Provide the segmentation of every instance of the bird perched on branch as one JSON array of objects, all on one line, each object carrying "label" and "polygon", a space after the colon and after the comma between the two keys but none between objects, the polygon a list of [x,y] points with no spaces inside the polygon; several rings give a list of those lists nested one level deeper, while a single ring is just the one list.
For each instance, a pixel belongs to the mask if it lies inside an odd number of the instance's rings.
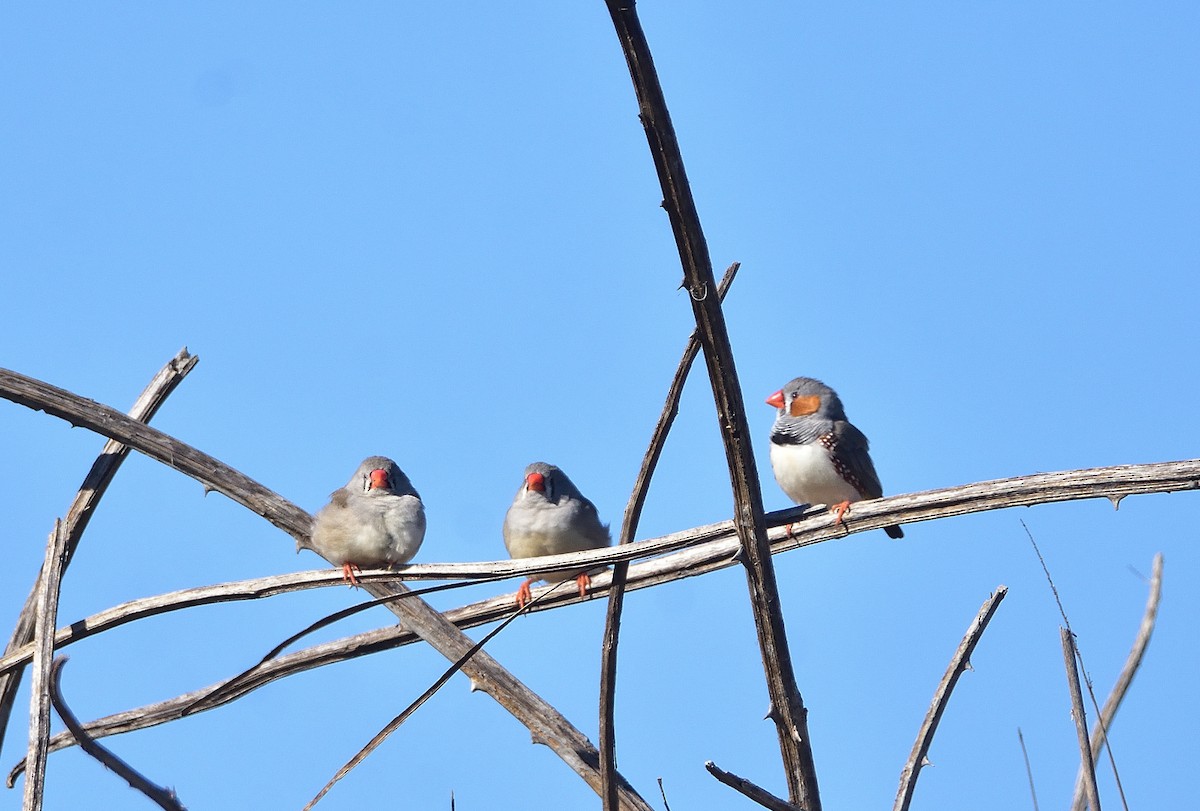
[{"label": "bird perched on branch", "polygon": [[[766,402],[779,410],[770,435],[770,458],[775,478],[785,493],[797,504],[827,504],[837,515],[837,521],[841,523],[852,502],[883,497],[882,488],[868,451],[869,444],[866,436],[848,421],[842,404],[836,392],[818,380],[798,376],[767,398]],[[904,536],[898,524],[884,527],[890,537],[898,539]]]},{"label": "bird perched on branch", "polygon": [[393,460],[379,455],[364,460],[346,485],[332,493],[330,502],[317,513],[313,523],[311,542],[315,551],[331,563],[342,566],[345,581],[354,587],[359,584],[353,573],[364,568],[388,567],[409,562],[418,551],[427,529],[423,504],[408,478]]},{"label": "bird perched on branch", "polygon": [[[581,551],[608,546],[611,542],[609,527],[600,521],[596,508],[558,467],[542,462],[535,462],[526,468],[522,485],[504,519],[503,534],[505,544],[511,558],[524,558]],[[555,583],[573,578],[577,581],[580,597],[584,597],[590,582],[590,575],[605,570],[600,567],[589,571],[577,572],[550,572],[531,577],[521,584],[517,594],[517,603],[520,608],[531,599],[530,584],[539,578]]]}]

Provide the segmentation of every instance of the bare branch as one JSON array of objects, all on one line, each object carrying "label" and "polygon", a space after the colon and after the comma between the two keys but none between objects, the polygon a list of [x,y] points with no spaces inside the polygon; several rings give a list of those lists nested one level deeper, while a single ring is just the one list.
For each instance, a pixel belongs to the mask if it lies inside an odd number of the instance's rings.
[{"label": "bare branch", "polygon": [[[456,673],[494,637],[507,627],[519,616],[525,613],[536,602],[547,596],[551,592],[545,592],[533,600],[522,605],[494,629],[487,634],[456,661],[423,693],[382,729],[351,760],[347,762],[306,806],[303,811],[308,811],[320,801],[332,787],[375,750],[418,709],[430,698]],[[553,586],[551,590],[556,589],[568,581],[561,581]]]},{"label": "bare branch", "polygon": [[1001,584],[984,603],[957,648],[938,686],[907,762],[902,770],[900,785],[894,805],[894,811],[907,811],[911,803],[920,769],[925,765],[932,740],[956,683],[964,670],[969,666],[970,658],[992,617],[1007,593],[1007,587]]},{"label": "bare branch", "polygon": [[[1200,475],[1200,460],[1180,461],[1056,472],[977,483],[855,504],[851,535],[894,523],[912,524],[918,515],[927,520],[945,515],[959,515],[1014,506],[1108,496],[1115,490],[1143,494],[1191,489]],[[358,576],[364,583],[469,578],[482,582],[559,569],[572,570],[655,556],[655,560],[630,568],[630,588],[643,588],[732,566],[739,548],[732,522],[726,521],[616,547],[538,558],[470,563],[411,564],[391,570],[368,570]],[[255,599],[303,589],[342,584],[341,570],[316,570],[199,587],[124,603],[73,623],[56,634],[58,648],[133,620],[196,605]],[[848,532],[824,509],[791,508],[767,514],[773,554],[845,537]],[[514,598],[506,594],[447,612],[461,628],[471,627],[500,619]],[[0,674],[29,660],[32,646],[25,646],[0,659]],[[573,594],[559,593],[537,610],[548,610],[579,601]],[[610,574],[595,576],[593,593],[601,593],[608,586]],[[783,526],[797,521],[790,537]],[[862,519],[870,511],[871,521]]]},{"label": "bare branch", "polygon": [[799,811],[798,807],[768,792],[747,779],[723,770],[716,766],[714,762],[708,760],[705,764],[706,770],[721,782],[741,793],[758,804],[773,811]]},{"label": "bare branch", "polygon": [[[602,648],[599,724],[603,808],[607,811],[617,808],[616,783],[611,779],[615,769],[615,700],[617,669],[617,656],[623,600],[629,563],[622,561],[615,564],[612,575]],[[624,516],[618,544],[629,545],[635,537],[651,479],[676,416],[683,388],[700,347],[698,335],[693,330],[668,390],[668,394],[634,485]],[[723,302],[740,266],[736,261],[726,271],[718,287],[718,297]]]},{"label": "bare branch", "polygon": [[633,0],[605,0],[635,87],[641,119],[663,193],[663,205],[670,219],[705,358],[727,460],[735,504],[735,516],[759,644],[791,801],[811,811],[820,811],[821,806],[805,708],[795,680],[763,514],[762,502],[748,421],[721,305],[714,293],[716,286],[707,246],[683,162],[682,155],[650,51]]},{"label": "bare branch", "polygon": [[[128,447],[111,438],[104,446],[100,455],[93,464],[68,510],[64,522],[64,531],[67,537],[64,569],[69,565],[91,516],[128,453]],[[147,423],[170,394],[197,363],[199,358],[189,354],[185,347],[158,372],[135,402],[129,413],[131,419]],[[17,619],[13,634],[5,654],[32,641],[36,599],[40,584],[36,580]],[[21,670],[0,678],[0,749],[2,749],[5,733],[21,677]]]},{"label": "bare branch", "polygon": [[307,543],[312,517],[305,511],[226,464],[160,431],[128,417],[110,407],[7,369],[0,369],[0,396],[32,409],[42,411],[121,442],[153,459],[196,479],[208,490],[219,492],[260,515],[301,543]]},{"label": "bare branch", "polygon": [[[312,518],[307,512],[222,462],[170,436],[135,421],[106,406],[8,370],[0,369],[0,396],[62,418],[117,439],[148,456],[200,481],[206,488],[220,492],[270,521],[296,539],[298,548],[308,546]],[[601,790],[598,764],[599,756],[593,744],[547,702],[514,677],[486,653],[477,654],[464,669],[478,688],[483,689],[533,732],[588,783],[598,794]],[[419,597],[386,604],[389,610],[451,661],[457,660],[471,645],[471,640]],[[649,809],[648,805],[625,780],[621,779],[622,808]],[[377,583],[366,583],[363,588],[377,598],[409,591],[402,584],[390,587]]]},{"label": "bare branch", "polygon": [[[1154,629],[1161,595],[1163,557],[1160,552],[1154,558],[1148,598],[1145,611],[1131,651],[1121,672],[1100,713],[1091,735],[1091,747],[1093,758],[1098,757],[1102,746],[1107,746],[1107,733],[1142,661]],[[1081,771],[1077,778],[1071,811],[1083,811],[1086,803],[1084,796],[1084,777]]]},{"label": "bare branch", "polygon": [[158,786],[146,778],[117,756],[90,738],[86,733],[62,697],[60,684],[61,672],[67,660],[67,656],[60,656],[54,662],[51,677],[50,692],[54,708],[83,751],[97,760],[108,769],[127,781],[130,786],[144,795],[167,811],[185,811],[184,807],[179,801],[173,790]]},{"label": "bare branch", "polygon": [[1088,737],[1085,713],[1076,662],[1077,656],[1073,636],[1067,628],[1060,628],[1063,651],[1072,710],[1072,717],[1075,723],[1081,752],[1081,763],[1088,802],[1092,811],[1101,811],[1096,781],[1094,760]]},{"label": "bare branch", "polygon": [[37,602],[34,629],[34,652],[32,661],[30,738],[26,763],[30,764],[24,792],[24,811],[40,811],[43,804],[46,764],[49,749],[50,727],[50,686],[56,621],[62,570],[65,564],[66,537],[60,520],[56,520],[54,528],[49,537],[42,569],[41,586]]},{"label": "bare branch", "polygon": [[1027,777],[1031,793],[1033,811],[1039,811],[1031,766],[1028,754],[1020,727],[1017,728],[1019,742],[1027,774]]}]

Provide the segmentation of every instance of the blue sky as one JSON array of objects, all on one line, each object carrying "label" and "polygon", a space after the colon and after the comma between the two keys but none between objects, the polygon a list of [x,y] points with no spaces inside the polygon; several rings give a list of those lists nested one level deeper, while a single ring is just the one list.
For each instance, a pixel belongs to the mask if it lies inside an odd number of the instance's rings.
[{"label": "blue sky", "polygon": [[[157,369],[184,344],[202,360],[154,422],[312,511],[371,453],[395,457],[424,496],[430,523],[420,563],[503,558],[500,523],[528,461],[558,463],[616,525],[692,318],[627,71],[603,4],[114,4],[8,7],[0,18],[0,364],[125,410]],[[776,4],[692,4],[640,3],[716,267],[744,263],[725,307],[769,510],[789,505],[769,476],[767,395],[797,374],[826,380],[867,435],[888,494],[1043,471],[1196,457],[1200,185],[1200,12],[1191,4]],[[775,559],[826,807],[863,808],[888,804],[937,680],[980,603],[1001,582],[1011,588],[944,717],[913,807],[1029,808],[1016,727],[1023,729],[1041,804],[1062,806],[1073,785],[1077,755],[1062,670],[1057,611],[1020,520],[1034,533],[1054,574],[1099,693],[1108,692],[1140,622],[1152,554],[1166,555],[1164,600],[1151,650],[1112,733],[1131,807],[1179,806],[1196,755],[1197,494],[1178,494],[1017,509],[908,526],[902,543],[873,531]],[[742,573],[731,570],[629,595],[618,698],[619,767],[649,799],[662,776],[672,809],[752,807],[703,772],[706,759],[784,793]],[[299,808],[380,727],[435,680],[445,662],[414,646],[272,684],[232,706],[107,742],[155,780],[175,785],[190,808]],[[120,472],[63,584],[63,623],[129,599],[191,586],[316,567],[320,561],[253,514],[136,454]],[[393,796],[416,808],[460,808],[599,807],[585,785],[496,705],[457,677],[318,806],[348,809]],[[286,635],[359,597],[340,588],[154,618],[73,646],[63,685],[79,716],[93,718],[192,690],[241,670]],[[15,405],[0,403],[0,528],[9,558],[0,573],[0,618],[15,618],[42,558],[44,541],[102,445],[102,438]],[[488,648],[594,739],[603,601],[520,620]],[[688,388],[638,535],[648,537],[729,518],[731,498],[709,390],[698,376]],[[50,756],[47,808],[143,808],[146,802],[75,749]],[[28,693],[23,689],[5,743],[4,770],[23,753]],[[326,639],[393,622],[381,608],[331,629]],[[443,609],[517,586],[515,582],[437,596]],[[0,808],[19,808],[20,790],[0,793]]]}]

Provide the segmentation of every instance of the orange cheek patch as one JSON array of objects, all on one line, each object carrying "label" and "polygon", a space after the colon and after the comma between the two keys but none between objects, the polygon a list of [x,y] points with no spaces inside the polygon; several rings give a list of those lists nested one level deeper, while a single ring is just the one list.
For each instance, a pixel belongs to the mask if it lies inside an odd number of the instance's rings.
[{"label": "orange cheek patch", "polygon": [[807,396],[799,396],[793,399],[790,405],[789,410],[790,415],[794,417],[799,417],[815,413],[819,409],[820,400],[819,396],[813,395]]}]

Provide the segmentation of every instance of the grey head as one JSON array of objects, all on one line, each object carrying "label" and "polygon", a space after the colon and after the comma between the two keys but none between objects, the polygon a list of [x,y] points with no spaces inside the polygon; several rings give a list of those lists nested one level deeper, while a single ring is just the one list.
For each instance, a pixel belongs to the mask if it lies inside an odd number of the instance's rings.
[{"label": "grey head", "polygon": [[765,402],[777,408],[777,415],[772,434],[788,441],[805,443],[815,441],[820,437],[831,432],[836,422],[848,422],[842,402],[835,391],[819,380],[805,377],[796,377],[768,398]]},{"label": "grey head", "polygon": [[370,456],[362,462],[344,489],[350,493],[376,497],[384,495],[406,495],[419,496],[408,477],[392,459],[381,456]]},{"label": "grey head", "polygon": [[534,462],[525,468],[522,486],[517,495],[539,493],[544,500],[552,504],[559,504],[564,501],[573,500],[582,502],[594,507],[582,494],[566,474],[559,467],[543,462]]}]

